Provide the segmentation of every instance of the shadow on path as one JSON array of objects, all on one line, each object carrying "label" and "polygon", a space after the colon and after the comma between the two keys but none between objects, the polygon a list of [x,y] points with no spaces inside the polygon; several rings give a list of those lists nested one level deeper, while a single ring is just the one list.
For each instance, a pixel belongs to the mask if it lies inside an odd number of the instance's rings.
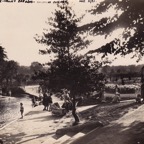
[{"label": "shadow on path", "polygon": [[41,121],[42,122],[47,121],[47,122],[51,120],[56,120],[60,119],[60,117],[56,117],[52,115],[48,115],[46,116],[42,116],[33,118],[29,118],[25,120],[33,120],[35,122]]},{"label": "shadow on path", "polygon": [[29,137],[29,139],[18,142],[16,143],[19,144],[23,144],[30,141],[40,139],[38,138],[47,137],[49,135],[51,135],[55,133],[56,132],[50,132],[52,133],[48,133],[37,135],[33,135],[27,136],[25,137]]},{"label": "shadow on path", "polygon": [[37,110],[39,111],[31,111],[24,115],[26,116],[38,114],[45,113],[45,111],[41,111]]},{"label": "shadow on path", "polygon": [[101,128],[96,129],[87,135],[80,139],[72,143],[73,144],[84,144],[82,143],[91,144],[97,144],[95,143],[102,144],[144,144],[144,135],[143,137],[144,131],[144,122],[136,121],[131,124],[132,125],[126,126],[125,126],[122,124],[117,124],[108,126]]},{"label": "shadow on path", "polygon": [[[13,134],[7,133],[0,135],[0,138],[2,138],[3,142],[7,144],[21,144],[34,140],[41,138],[48,137],[46,136],[51,135],[55,133],[56,132],[51,132],[42,134],[28,135],[24,134],[26,133]],[[26,140],[21,140],[24,138],[26,138]]]},{"label": "shadow on path", "polygon": [[22,132],[22,133],[17,134],[13,134],[7,133],[0,135],[0,138],[2,138],[2,141],[5,143],[3,144],[7,143],[16,144],[16,142],[21,140],[25,135],[26,134]]}]

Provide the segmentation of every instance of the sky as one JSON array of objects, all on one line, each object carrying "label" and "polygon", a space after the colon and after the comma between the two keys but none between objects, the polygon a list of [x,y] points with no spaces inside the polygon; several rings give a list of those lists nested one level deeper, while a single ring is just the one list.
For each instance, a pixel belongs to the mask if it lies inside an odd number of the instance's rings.
[{"label": "sky", "polygon": [[[43,49],[46,47],[42,45],[37,43],[34,38],[37,35],[35,34],[42,35],[43,31],[43,29],[49,27],[46,23],[48,17],[51,17],[52,13],[55,9],[56,7],[53,3],[54,0],[51,0],[52,4],[44,3],[34,3],[30,4],[24,3],[6,3],[4,2],[0,3],[0,45],[4,47],[6,52],[9,59],[10,60],[15,60],[21,65],[29,66],[32,62],[37,61],[43,63],[47,62],[50,58],[48,55],[40,55],[39,53],[39,49]],[[109,42],[113,37],[119,37],[122,31],[123,30],[119,29],[110,37],[106,40],[101,36],[97,36],[99,37],[92,38],[93,42],[90,46],[89,48],[93,49],[97,47],[99,47],[105,43]],[[72,2],[73,6],[74,7],[72,7],[75,11],[77,15],[79,15],[84,14],[86,9],[90,9],[94,4],[87,1],[84,3],[78,1],[80,0],[76,0]],[[125,58],[118,56],[116,60],[111,64],[114,65],[121,65],[138,64],[142,64],[143,60],[138,63],[137,64],[135,59],[131,59],[129,55]],[[100,15],[96,17],[88,15],[84,19],[82,23],[83,24],[88,22],[86,21],[92,21],[95,19],[100,19]],[[107,14],[107,15],[111,16],[115,13],[114,12],[112,8]],[[90,49],[86,49],[82,51],[81,52],[81,53],[85,53]],[[113,59],[115,57],[109,56]]]}]

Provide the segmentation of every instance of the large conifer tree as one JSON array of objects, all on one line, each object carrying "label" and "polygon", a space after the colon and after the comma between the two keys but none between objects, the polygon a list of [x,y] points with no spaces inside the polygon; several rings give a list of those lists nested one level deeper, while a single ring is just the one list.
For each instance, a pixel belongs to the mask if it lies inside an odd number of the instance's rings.
[{"label": "large conifer tree", "polygon": [[52,60],[49,64],[49,68],[46,75],[44,74],[40,74],[38,75],[42,78],[43,77],[46,82],[43,84],[47,85],[48,89],[56,89],[60,90],[61,89],[66,88],[70,90],[70,94],[73,100],[73,108],[72,112],[75,119],[75,124],[80,121],[76,113],[76,109],[75,105],[76,103],[75,99],[76,95],[87,93],[85,92],[90,91],[95,87],[93,86],[98,87],[99,85],[96,86],[97,85],[99,80],[103,80],[104,76],[100,74],[98,74],[98,69],[101,65],[100,63],[96,62],[95,61],[91,63],[91,59],[93,59],[92,57],[82,56],[78,56],[77,53],[80,50],[87,47],[89,45],[90,41],[87,40],[78,29],[78,24],[82,18],[77,18],[76,16],[69,5],[68,2],[65,3],[61,5],[61,3],[55,11],[54,16],[55,17],[51,17],[48,22],[49,26],[51,26],[50,29],[45,32],[44,32],[42,37],[38,36],[36,38],[36,42],[44,44],[48,47],[44,50],[40,50],[41,53],[44,54],[54,55],[56,60]]}]

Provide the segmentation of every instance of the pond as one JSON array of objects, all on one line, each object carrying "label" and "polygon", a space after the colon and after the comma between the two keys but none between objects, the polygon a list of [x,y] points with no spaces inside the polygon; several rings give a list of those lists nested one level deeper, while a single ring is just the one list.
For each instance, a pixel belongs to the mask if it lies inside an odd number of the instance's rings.
[{"label": "pond", "polygon": [[29,95],[25,95],[25,96],[20,98],[14,97],[9,97],[5,96],[5,97],[0,96],[0,128],[7,124],[8,123],[16,119],[20,118],[20,103],[22,102],[24,106],[25,112],[25,113],[31,110],[32,108],[32,104],[31,99],[27,96]]}]

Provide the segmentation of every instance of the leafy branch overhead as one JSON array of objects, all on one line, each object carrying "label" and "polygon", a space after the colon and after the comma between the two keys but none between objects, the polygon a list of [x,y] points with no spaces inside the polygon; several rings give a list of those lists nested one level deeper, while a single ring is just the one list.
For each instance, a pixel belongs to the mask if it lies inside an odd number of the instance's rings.
[{"label": "leafy branch overhead", "polygon": [[133,55],[138,57],[139,60],[144,54],[144,26],[143,28],[144,20],[144,1],[142,0],[104,0],[98,5],[97,5],[92,9],[88,12],[92,15],[99,15],[97,14],[103,15],[104,13],[109,11],[109,9],[114,8],[115,12],[115,14],[111,17],[103,16],[100,21],[90,22],[88,23],[80,27],[79,26],[79,31],[89,31],[93,36],[98,35],[105,35],[106,37],[119,28],[123,28],[124,30],[122,34],[122,39],[120,38],[116,38],[112,40],[112,41],[101,47],[93,51],[88,52],[91,53],[97,52],[105,54],[104,55],[111,54],[111,53],[115,55],[119,54],[122,55],[126,55],[132,53],[133,53]]}]

